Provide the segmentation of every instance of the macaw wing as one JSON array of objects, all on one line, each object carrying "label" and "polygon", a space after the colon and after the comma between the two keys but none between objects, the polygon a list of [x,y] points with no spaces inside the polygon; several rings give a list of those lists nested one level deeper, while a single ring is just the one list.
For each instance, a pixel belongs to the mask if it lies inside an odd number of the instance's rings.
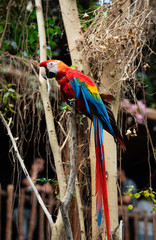
[{"label": "macaw wing", "polygon": [[109,117],[105,106],[102,101],[97,89],[95,85],[86,85],[88,84],[84,81],[83,81],[78,77],[71,79],[70,82],[72,88],[76,95],[76,99],[83,99],[85,104],[86,110],[87,111],[86,114],[89,115],[95,115],[103,122],[107,125],[110,132],[113,136],[115,138],[114,132],[110,123]]}]

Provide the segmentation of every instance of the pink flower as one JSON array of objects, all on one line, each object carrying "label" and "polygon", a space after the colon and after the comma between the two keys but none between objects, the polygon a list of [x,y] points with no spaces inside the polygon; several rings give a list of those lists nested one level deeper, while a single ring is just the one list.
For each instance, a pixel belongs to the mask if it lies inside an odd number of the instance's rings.
[{"label": "pink flower", "polygon": [[132,114],[136,119],[139,124],[144,124],[144,123],[143,119],[146,113],[146,108],[145,104],[141,101],[138,101],[137,104],[131,104],[129,100],[128,99],[124,99],[121,103],[121,107],[125,109],[126,111],[127,112]]}]

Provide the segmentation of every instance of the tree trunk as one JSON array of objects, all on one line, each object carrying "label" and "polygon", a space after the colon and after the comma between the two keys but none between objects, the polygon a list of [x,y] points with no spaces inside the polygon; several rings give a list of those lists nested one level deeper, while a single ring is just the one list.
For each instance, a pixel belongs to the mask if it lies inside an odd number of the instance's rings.
[{"label": "tree trunk", "polygon": [[[117,154],[116,143],[115,143],[113,138],[110,134],[105,131],[104,132],[104,148],[105,154],[106,170],[108,173],[107,185],[108,197],[109,208],[110,214],[110,218],[111,230],[112,232],[117,228],[118,224],[118,207],[117,186]],[[104,65],[103,68],[104,69],[101,80],[101,85],[105,90],[105,91],[109,93],[113,93],[115,97],[115,101],[111,104],[111,108],[115,118],[117,121],[117,116],[118,112],[120,96],[121,81],[120,80],[121,76],[121,72],[120,65],[116,63],[118,61],[107,64]],[[128,8],[130,4],[129,0],[122,2],[120,8],[121,6],[122,12],[123,11]],[[119,232],[118,229],[115,235],[115,239],[119,239]],[[102,90],[100,87],[100,92],[102,92]]]},{"label": "tree trunk", "polygon": [[[82,53],[80,49],[77,48],[77,43],[80,38],[82,38],[82,33],[78,12],[76,2],[75,0],[59,0],[63,20],[67,38],[69,50],[72,62],[72,64],[76,66],[78,70],[83,72],[87,75],[90,76],[90,68],[88,63],[86,62],[85,57]],[[84,222],[83,213],[82,208],[81,210],[82,205],[80,197],[79,196],[77,202],[78,206],[78,210],[80,223],[81,234],[81,238],[85,240],[85,233]],[[78,182],[75,186],[76,190],[76,195],[80,196],[79,191]]]},{"label": "tree trunk", "polygon": [[[53,153],[55,164],[57,175],[59,185],[60,193],[60,199],[62,200],[65,194],[66,188],[67,187],[65,175],[64,173],[62,161],[60,148],[59,148],[56,134],[51,106],[47,90],[47,86],[46,82],[43,78],[40,73],[39,77],[41,98],[43,98],[42,99],[45,112],[46,123],[47,127],[50,144]],[[36,5],[36,9],[38,26],[39,31],[40,51],[40,61],[45,61],[46,59],[46,43],[45,30],[43,14],[41,0],[37,0],[35,1]],[[52,227],[52,239],[54,240],[58,240],[60,236],[63,227],[63,223],[60,211],[59,212],[57,218],[56,225],[55,223]]]},{"label": "tree trunk", "polygon": [[[77,41],[83,36],[80,24],[76,3],[76,1],[70,0],[59,0],[63,18],[65,28],[68,42],[69,49],[72,61],[72,64],[76,66],[80,71],[84,72],[87,76],[91,77],[89,64],[85,61],[85,56],[81,50],[82,49],[77,49]],[[109,206],[110,210],[110,218],[112,231],[117,227],[118,223],[118,212],[117,199],[116,176],[116,169],[117,165],[116,160],[116,146],[112,137],[112,136],[105,134],[105,138],[104,140],[105,144],[105,148],[106,168],[108,172],[108,179],[107,183],[108,193]],[[116,102],[112,106],[114,114],[117,115],[118,109],[118,103],[120,87],[120,84],[115,85],[114,83],[119,78],[120,73],[118,72],[115,76],[115,80],[112,74],[109,73],[112,71],[118,71],[113,69],[118,66],[116,66],[114,63],[104,66],[104,71],[102,79],[102,83],[108,91],[112,84],[112,89],[116,90]],[[96,159],[94,151],[94,142],[95,141],[91,140],[91,152],[90,156],[93,157],[91,166],[92,170],[91,169],[92,175],[92,188],[94,197],[92,199],[93,208],[92,217],[93,218],[92,225],[93,231],[91,232],[95,235],[91,239],[97,239],[97,235],[94,232],[97,232],[96,214],[95,191],[94,187],[95,185],[95,161]],[[47,98],[44,98],[44,105],[46,109],[46,118],[52,112],[49,112],[49,103]],[[46,86],[42,82],[43,81],[41,78],[41,88],[43,85],[43,89],[40,89],[46,94]],[[56,227],[59,227],[56,232],[60,232],[63,224],[60,224]],[[47,126],[49,134],[53,134],[48,126]],[[55,148],[55,152],[58,154],[58,160],[60,155],[58,149],[58,152]],[[64,195],[65,188],[59,192]],[[52,239],[59,239],[59,235],[56,236]],[[57,222],[61,216],[59,214]],[[59,172],[57,168],[57,173]],[[62,176],[64,177],[64,172]],[[63,181],[65,185],[65,181]]]},{"label": "tree trunk", "polygon": [[82,33],[79,17],[76,2],[76,0],[59,0],[60,5],[63,19],[65,29],[68,43],[69,50],[72,62],[72,64],[76,66],[79,71],[85,72],[86,75],[90,75],[90,69],[89,65],[85,59],[85,55],[80,51],[82,50],[77,48],[77,41],[83,37],[83,31]]},{"label": "tree trunk", "polygon": [[[118,209],[117,188],[117,153],[116,144],[113,138],[110,134],[105,131],[104,132],[104,150],[105,154],[106,170],[108,173],[107,184],[108,198],[110,217],[111,231],[113,232],[117,228],[118,224]],[[114,114],[116,120],[117,118],[119,104],[120,86],[120,81],[116,81],[120,79],[120,74],[118,66],[115,63],[105,64],[104,69],[105,69],[102,76],[101,83],[101,84],[108,93],[113,92],[115,96],[115,102],[111,104],[112,111]],[[115,236],[117,240],[118,238],[118,231]],[[99,90],[102,91],[102,89]]]},{"label": "tree trunk", "polygon": [[[40,89],[41,97],[43,102],[45,113],[46,122],[49,138],[50,143],[54,158],[57,174],[60,191],[60,198],[63,199],[64,193],[65,195],[66,185],[66,179],[64,173],[60,150],[57,139],[54,123],[51,107],[47,90],[47,86],[46,82],[43,78],[40,73],[39,77],[40,85]],[[46,44],[45,29],[43,15],[42,9],[41,0],[36,0],[36,8],[38,27],[39,31],[40,49],[40,60],[41,62],[46,60]]]},{"label": "tree trunk", "polygon": [[[97,226],[97,219],[96,202],[96,170],[96,157],[95,148],[94,133],[93,126],[91,131],[90,146],[90,158],[91,174],[91,181],[92,203],[91,215],[92,217],[92,240],[94,240],[98,239],[99,232],[100,230]],[[90,124],[92,124],[91,122],[90,120]]]},{"label": "tree trunk", "polygon": [[[76,1],[70,0],[59,0],[61,8],[63,19],[67,37],[68,43],[69,48],[72,61],[72,64],[76,66],[80,71],[84,72],[87,76],[91,77],[90,69],[89,64],[85,61],[85,56],[81,50],[76,48],[77,46],[77,41],[83,38],[82,32],[79,19],[76,3]],[[113,140],[112,136],[105,135],[105,142],[104,140],[105,148],[106,166],[108,173],[109,177],[107,182],[108,196],[110,212],[110,218],[112,231],[117,227],[118,223],[118,211],[117,198],[116,175],[116,170],[117,166],[116,157],[116,145]],[[92,239],[97,239],[98,235],[101,230],[97,226],[96,205],[96,201],[95,184],[96,178],[95,174],[96,162],[94,139],[94,134],[92,130],[90,149],[91,168],[92,190]],[[102,82],[107,89],[108,89],[110,85],[117,79],[110,79],[110,76],[105,75],[106,71],[108,74],[110,69],[112,70],[114,66],[111,65],[104,68],[105,72],[102,79]],[[118,108],[118,101],[113,105],[113,111],[117,116]],[[112,87],[119,92],[120,88],[116,88]],[[108,71],[107,68],[108,67]]]}]

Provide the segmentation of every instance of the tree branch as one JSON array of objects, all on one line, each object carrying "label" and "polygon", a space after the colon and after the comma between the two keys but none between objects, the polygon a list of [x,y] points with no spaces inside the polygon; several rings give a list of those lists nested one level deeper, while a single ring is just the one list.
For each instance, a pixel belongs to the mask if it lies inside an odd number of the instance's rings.
[{"label": "tree branch", "polygon": [[25,166],[23,159],[21,157],[19,152],[15,141],[13,137],[12,133],[10,129],[9,124],[8,125],[2,114],[0,110],[0,118],[1,118],[3,123],[6,128],[11,141],[16,154],[25,175],[31,186],[33,191],[34,191],[35,194],[37,199],[43,210],[48,219],[50,226],[52,226],[53,222],[52,218],[47,209],[45,206],[45,205],[42,199],[33,182],[29,175],[29,174]]},{"label": "tree branch", "polygon": [[8,20],[10,13],[10,9],[13,2],[13,0],[10,0],[7,7],[7,12],[5,21],[5,25],[0,41],[0,48],[1,48],[5,34],[7,28]]},{"label": "tree branch", "polygon": [[80,193],[79,184],[77,177],[76,178],[76,186],[75,184],[76,195],[78,210],[79,217],[80,227],[81,240],[85,240],[86,239],[85,234],[85,229],[84,220],[83,211],[83,207],[82,205]]},{"label": "tree branch", "polygon": [[[39,75],[40,89],[41,96],[43,103],[45,114],[46,122],[49,138],[51,148],[53,153],[55,164],[58,180],[60,191],[60,196],[62,200],[63,198],[65,193],[66,187],[66,180],[64,172],[63,167],[61,156],[61,152],[58,144],[53,117],[51,106],[49,99],[49,96],[47,90],[46,82],[40,73]],[[45,61],[46,59],[46,44],[45,31],[43,15],[42,9],[41,0],[35,0],[36,6],[36,10],[38,26],[39,31],[40,51],[40,61]]]},{"label": "tree branch", "polygon": [[[41,96],[44,108],[46,121],[47,128],[49,139],[50,145],[53,153],[54,159],[57,175],[60,193],[60,199],[62,200],[65,194],[66,188],[67,188],[66,179],[64,172],[61,155],[61,152],[58,143],[55,129],[54,120],[49,99],[49,95],[47,91],[47,87],[46,82],[43,78],[40,73],[39,75],[40,89]],[[45,61],[46,59],[46,43],[45,30],[43,14],[41,0],[35,0],[36,5],[36,9],[38,28],[39,33],[40,51],[40,61]],[[57,227],[52,227],[52,239],[54,240],[58,240],[61,233],[61,232],[63,225],[62,219],[60,211],[59,211],[55,225]]]},{"label": "tree branch", "polygon": [[[77,43],[80,38],[83,38],[83,33],[82,31],[78,13],[76,2],[76,0],[59,0],[59,2],[62,14],[65,29],[67,37],[68,45],[70,51],[70,55],[72,60],[72,64],[77,66],[78,70],[83,72],[88,76],[92,78],[90,74],[90,69],[89,64],[86,60],[86,58],[85,53],[81,51],[82,50],[77,48]],[[81,235],[81,240],[85,239],[85,235],[84,220],[82,206],[79,189],[78,184],[76,184],[75,189],[76,189],[76,193],[78,209],[80,223]]]},{"label": "tree branch", "polygon": [[70,171],[67,189],[66,193],[62,202],[61,207],[60,207],[64,225],[65,231],[66,236],[67,240],[72,240],[73,238],[73,236],[70,222],[68,212],[68,208],[72,198],[74,191],[75,187],[76,171],[77,152],[77,131],[75,119],[75,115],[72,114],[72,111],[70,114]]}]

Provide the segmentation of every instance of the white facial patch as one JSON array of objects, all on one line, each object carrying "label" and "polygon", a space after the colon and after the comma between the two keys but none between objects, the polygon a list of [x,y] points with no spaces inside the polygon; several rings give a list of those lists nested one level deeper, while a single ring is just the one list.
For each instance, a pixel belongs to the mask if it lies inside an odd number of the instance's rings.
[{"label": "white facial patch", "polygon": [[49,71],[50,72],[54,73],[56,76],[58,72],[57,63],[58,62],[48,62],[47,64],[47,68]]}]

